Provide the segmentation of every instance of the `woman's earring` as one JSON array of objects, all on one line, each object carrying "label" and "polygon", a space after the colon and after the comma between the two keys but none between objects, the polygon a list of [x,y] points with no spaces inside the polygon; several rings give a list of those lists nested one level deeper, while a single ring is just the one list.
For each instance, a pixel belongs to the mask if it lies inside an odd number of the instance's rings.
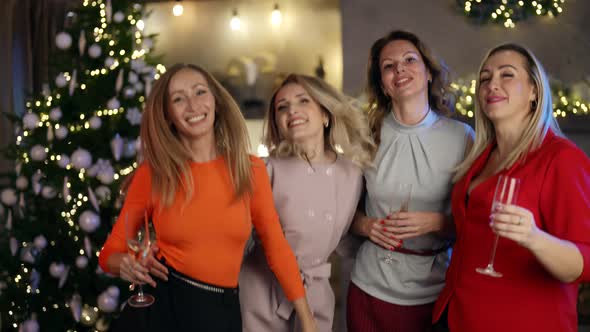
[{"label": "woman's earring", "polygon": [[329,124],[329,119],[326,119],[326,121],[324,121],[324,127],[327,128],[328,128]]}]

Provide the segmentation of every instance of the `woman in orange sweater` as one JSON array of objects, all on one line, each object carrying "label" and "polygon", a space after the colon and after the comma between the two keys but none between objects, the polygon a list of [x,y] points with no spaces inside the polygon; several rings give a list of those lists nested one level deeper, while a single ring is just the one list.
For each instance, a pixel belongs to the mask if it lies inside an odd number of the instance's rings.
[{"label": "woman in orange sweater", "polygon": [[[271,188],[264,164],[260,159],[248,155],[248,137],[245,122],[237,105],[230,95],[208,72],[197,66],[180,64],[172,67],[156,82],[146,104],[140,134],[145,161],[137,170],[129,186],[122,211],[100,254],[99,263],[104,270],[133,283],[151,285],[149,292],[157,298],[153,305],[141,311],[142,319],[128,319],[134,330],[141,328],[151,331],[242,331],[237,287],[239,271],[244,247],[253,224],[263,244],[269,264],[302,322],[304,331],[315,331],[316,327],[305,297],[305,292],[295,258],[283,234],[273,203]],[[142,265],[126,252],[125,219],[137,230],[141,225],[144,210],[152,218],[156,235],[156,245]]]}]

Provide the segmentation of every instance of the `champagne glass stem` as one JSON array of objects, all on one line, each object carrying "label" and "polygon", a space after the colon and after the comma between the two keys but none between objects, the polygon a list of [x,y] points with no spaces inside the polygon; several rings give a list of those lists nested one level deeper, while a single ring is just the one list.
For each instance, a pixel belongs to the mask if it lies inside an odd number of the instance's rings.
[{"label": "champagne glass stem", "polygon": [[140,302],[144,300],[144,297],[143,288],[141,284],[139,284],[138,287],[138,301],[140,301]]},{"label": "champagne glass stem", "polygon": [[493,244],[489,262],[488,267],[492,267],[493,268],[494,261],[495,259],[496,251],[499,239],[499,235],[496,234]]}]

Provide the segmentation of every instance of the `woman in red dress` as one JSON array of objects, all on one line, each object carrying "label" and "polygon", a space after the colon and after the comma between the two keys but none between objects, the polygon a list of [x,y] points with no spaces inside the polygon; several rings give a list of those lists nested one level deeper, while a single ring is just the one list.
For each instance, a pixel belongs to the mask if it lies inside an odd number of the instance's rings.
[{"label": "woman in red dress", "polygon": [[[435,306],[434,319],[438,321],[446,307],[450,331],[533,331],[560,332],[577,331],[576,299],[579,282],[590,280],[590,161],[584,153],[562,135],[553,117],[551,93],[545,71],[532,53],[519,45],[505,44],[492,49],[485,58],[481,67],[476,92],[475,130],[476,134],[474,146],[458,169],[452,196],[452,209],[457,232],[457,238],[447,277],[447,283]],[[496,182],[501,175],[519,178],[521,182],[517,204],[501,206],[490,213]],[[499,236],[494,268],[503,274],[500,279],[475,272],[477,267],[486,267],[495,234]]]}]

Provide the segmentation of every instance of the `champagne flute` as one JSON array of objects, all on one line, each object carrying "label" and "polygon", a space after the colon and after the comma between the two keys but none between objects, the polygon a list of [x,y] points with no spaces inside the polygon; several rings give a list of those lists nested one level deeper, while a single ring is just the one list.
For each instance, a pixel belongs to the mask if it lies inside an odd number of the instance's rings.
[{"label": "champagne flute", "polygon": [[[495,211],[498,205],[512,205],[516,203],[520,185],[520,181],[521,180],[503,175],[499,177],[496,187],[492,204],[491,214]],[[493,265],[494,263],[496,251],[500,235],[496,234],[493,243],[489,262],[485,268],[476,268],[476,272],[496,278],[502,277],[502,273],[495,270]]]},{"label": "champagne flute", "polygon": [[[147,212],[144,210],[143,223],[140,223],[140,228],[135,228],[129,221],[129,213],[127,212],[125,219],[127,242],[128,253],[136,259],[139,259],[142,264],[145,260],[151,249],[151,243],[152,241],[150,229],[148,223]],[[127,302],[132,307],[140,308],[149,306],[153,304],[155,300],[154,296],[144,293],[141,284],[138,284],[138,293],[130,297]]]},{"label": "champagne flute", "polygon": [[[392,204],[392,208],[390,209],[389,216],[396,212],[409,212],[409,205],[411,200],[412,190],[412,184],[408,183],[399,183],[394,186],[396,190],[395,196],[401,199],[399,204],[399,208],[396,208],[397,204]],[[383,259],[386,264],[392,264],[396,261],[391,251],[388,251],[386,257]]]}]

